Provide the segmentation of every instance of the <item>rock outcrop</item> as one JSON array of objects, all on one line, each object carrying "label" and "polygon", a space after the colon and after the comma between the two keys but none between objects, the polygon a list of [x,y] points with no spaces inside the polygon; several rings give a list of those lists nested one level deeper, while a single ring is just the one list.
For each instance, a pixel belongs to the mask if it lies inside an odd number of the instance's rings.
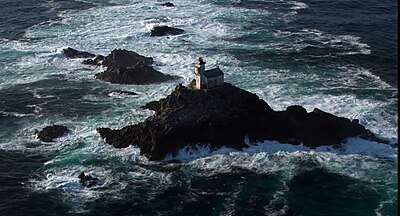
[{"label": "rock outcrop", "polygon": [[175,5],[173,3],[169,2],[164,2],[166,3],[162,3],[161,6],[170,7],[174,7]]},{"label": "rock outcrop", "polygon": [[116,66],[130,68],[128,67],[133,67],[137,65],[150,65],[154,63],[153,58],[140,55],[132,51],[130,51],[122,49],[114,49],[109,55],[105,57],[104,61],[102,63],[103,66],[108,67],[114,67]]},{"label": "rock outcrop", "polygon": [[184,33],[184,30],[182,29],[177,28],[173,27],[165,26],[157,26],[159,27],[154,27],[151,31],[151,32],[150,36],[154,37],[155,36],[159,36],[174,35],[178,35]]},{"label": "rock outcrop", "polygon": [[45,142],[53,142],[54,139],[62,136],[69,132],[69,130],[67,127],[59,125],[53,125],[51,126],[47,126],[37,133],[37,138],[42,141]]},{"label": "rock outcrop", "polygon": [[164,74],[154,69],[151,65],[154,61],[153,58],[142,56],[132,51],[120,49],[114,49],[108,56],[96,55],[86,52],[79,51],[71,48],[64,49],[64,53],[71,58],[88,58],[81,63],[89,65],[102,66],[106,67],[105,71],[95,75],[96,78],[104,81],[116,84],[146,84],[157,83],[175,79],[176,77]]},{"label": "rock outcrop", "polygon": [[117,91],[112,91],[110,94],[126,95],[132,96],[137,95],[139,94],[136,93],[131,91],[119,90],[115,90]]},{"label": "rock outcrop", "polygon": [[173,76],[166,75],[153,69],[152,67],[145,65],[138,65],[136,66],[127,68],[125,67],[116,66],[112,67],[108,67],[106,71],[102,72],[103,73],[96,74],[96,78],[104,81],[116,84],[146,84],[162,82],[174,79]]},{"label": "rock outcrop", "polygon": [[151,110],[156,111],[160,109],[161,109],[161,103],[158,101],[152,101],[141,107],[143,109],[147,109]]},{"label": "rock outcrop", "polygon": [[102,65],[102,61],[106,58],[105,57],[101,55],[96,55],[94,58],[90,58],[83,61],[82,63],[84,64],[91,65],[100,66]]},{"label": "rock outcrop", "polygon": [[93,177],[89,175],[87,175],[83,172],[77,177],[81,180],[78,181],[84,186],[88,187],[92,187],[98,184],[99,183],[99,179],[95,177]]},{"label": "rock outcrop", "polygon": [[98,79],[112,83],[121,84],[146,84],[162,82],[174,79],[176,78],[172,76],[167,75],[155,70],[151,65],[153,63],[153,59],[149,57],[145,57],[131,51],[124,50],[118,49],[114,49],[102,62],[103,66],[107,67],[106,71],[99,73],[95,75]]},{"label": "rock outcrop", "polygon": [[68,47],[67,49],[63,49],[64,54],[68,57],[71,58],[91,58],[95,57],[95,55],[91,53],[87,52],[79,51],[75,49]]},{"label": "rock outcrop", "polygon": [[339,146],[344,139],[356,136],[371,140],[380,141],[371,132],[367,130],[355,120],[351,121],[316,109],[309,113],[302,106],[290,106],[284,111],[275,111],[255,94],[246,91],[226,83],[225,85],[214,89],[204,90],[196,90],[180,85],[167,97],[157,102],[153,102],[146,106],[156,111],[153,115],[147,118],[144,122],[134,125],[130,125],[118,130],[114,130],[107,128],[98,128],[97,130],[105,141],[117,148],[122,148],[132,145],[138,146],[143,154],[151,160],[160,160],[169,154],[175,155],[181,148],[195,144],[208,144],[214,149],[224,146],[236,149],[241,149],[246,146],[245,139],[254,142],[266,140],[276,140],[284,143],[303,144],[312,148],[323,145],[330,145]]}]

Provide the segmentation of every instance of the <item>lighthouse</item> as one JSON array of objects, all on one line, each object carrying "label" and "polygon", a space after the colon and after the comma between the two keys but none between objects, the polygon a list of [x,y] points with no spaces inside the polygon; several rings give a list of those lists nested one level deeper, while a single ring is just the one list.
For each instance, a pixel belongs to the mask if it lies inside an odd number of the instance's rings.
[{"label": "lighthouse", "polygon": [[195,66],[194,70],[196,85],[195,84],[196,89],[208,89],[220,86],[222,86],[224,82],[224,74],[220,69],[219,67],[209,70],[205,71],[205,66],[206,62],[204,62],[202,57],[201,56]]}]

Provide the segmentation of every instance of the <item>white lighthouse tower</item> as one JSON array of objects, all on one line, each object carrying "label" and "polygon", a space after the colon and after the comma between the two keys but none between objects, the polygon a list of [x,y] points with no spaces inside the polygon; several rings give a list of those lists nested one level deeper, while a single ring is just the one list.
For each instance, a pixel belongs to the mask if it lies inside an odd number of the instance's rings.
[{"label": "white lighthouse tower", "polygon": [[201,56],[198,60],[198,61],[195,66],[194,71],[196,83],[196,88],[199,89],[204,88],[205,84],[205,66],[206,62],[204,62]]}]

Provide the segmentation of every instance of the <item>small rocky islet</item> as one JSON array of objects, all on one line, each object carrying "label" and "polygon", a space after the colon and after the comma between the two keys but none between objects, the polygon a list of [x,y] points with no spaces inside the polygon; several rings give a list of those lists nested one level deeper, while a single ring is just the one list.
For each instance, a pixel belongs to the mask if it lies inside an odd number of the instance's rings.
[{"label": "small rocky islet", "polygon": [[79,181],[79,183],[82,185],[89,188],[95,186],[99,184],[100,179],[92,176],[88,174],[86,174],[83,172],[82,171],[78,177]]},{"label": "small rocky islet", "polygon": [[41,130],[36,132],[37,137],[40,141],[45,142],[54,142],[54,139],[61,137],[71,131],[65,126],[61,125],[50,125],[52,126],[47,126],[42,129]]},{"label": "small rocky islet", "polygon": [[176,35],[183,34],[185,31],[183,29],[175,28],[177,27],[163,26],[157,26],[152,29],[151,28],[151,32],[150,36],[152,37],[161,36]]},{"label": "small rocky islet", "polygon": [[175,79],[177,77],[161,73],[150,66],[154,63],[153,58],[140,55],[135,52],[122,49],[114,49],[108,56],[97,55],[76,50],[72,48],[68,48],[63,50],[67,57],[72,58],[88,58],[81,63],[85,64],[98,66],[102,66],[107,69],[103,72],[95,74],[97,79],[115,84],[134,84],[139,85],[164,82]]},{"label": "small rocky islet", "polygon": [[175,5],[173,3],[169,2],[164,2],[166,3],[162,3],[161,6],[170,7],[174,7]]}]

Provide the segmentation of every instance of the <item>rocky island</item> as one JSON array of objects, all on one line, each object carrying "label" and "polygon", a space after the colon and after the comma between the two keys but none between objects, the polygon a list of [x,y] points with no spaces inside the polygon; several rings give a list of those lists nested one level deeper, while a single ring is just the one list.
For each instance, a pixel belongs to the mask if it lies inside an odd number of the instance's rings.
[{"label": "rocky island", "polygon": [[123,148],[132,145],[138,146],[143,154],[151,160],[162,160],[168,154],[174,155],[181,149],[187,146],[199,144],[209,145],[213,150],[224,146],[240,150],[247,146],[245,139],[254,142],[269,140],[275,140],[283,143],[300,144],[313,148],[324,145],[340,146],[341,142],[350,137],[360,137],[365,139],[383,142],[356,120],[350,120],[346,118],[338,117],[318,109],[308,112],[302,106],[290,106],[284,111],[275,111],[263,100],[256,95],[227,83],[223,82],[223,73],[219,71],[219,68],[205,71],[205,62],[200,59],[195,69],[195,80],[187,86],[178,85],[172,93],[165,98],[158,101],[149,103],[144,107],[154,110],[154,114],[138,124],[127,126],[121,129],[100,128],[96,129],[105,141],[117,148]]},{"label": "rocky island", "polygon": [[178,35],[184,33],[184,31],[185,30],[174,27],[164,26],[157,26],[152,29],[151,28],[151,32],[150,36],[152,37],[159,36],[174,35]]},{"label": "rocky island", "polygon": [[37,131],[36,134],[38,139],[43,142],[54,142],[54,139],[64,136],[67,133],[71,131],[66,127],[61,125],[50,125],[52,126],[47,126],[40,131]]},{"label": "rocky island", "polygon": [[83,61],[84,64],[107,67],[105,71],[95,75],[96,78],[104,81],[116,84],[146,84],[157,83],[175,79],[176,77],[164,74],[156,70],[151,66],[154,63],[153,58],[140,55],[132,51],[121,49],[114,49],[108,56],[97,55],[86,52],[79,51],[71,48],[64,49],[65,55],[70,58],[89,58]]}]

